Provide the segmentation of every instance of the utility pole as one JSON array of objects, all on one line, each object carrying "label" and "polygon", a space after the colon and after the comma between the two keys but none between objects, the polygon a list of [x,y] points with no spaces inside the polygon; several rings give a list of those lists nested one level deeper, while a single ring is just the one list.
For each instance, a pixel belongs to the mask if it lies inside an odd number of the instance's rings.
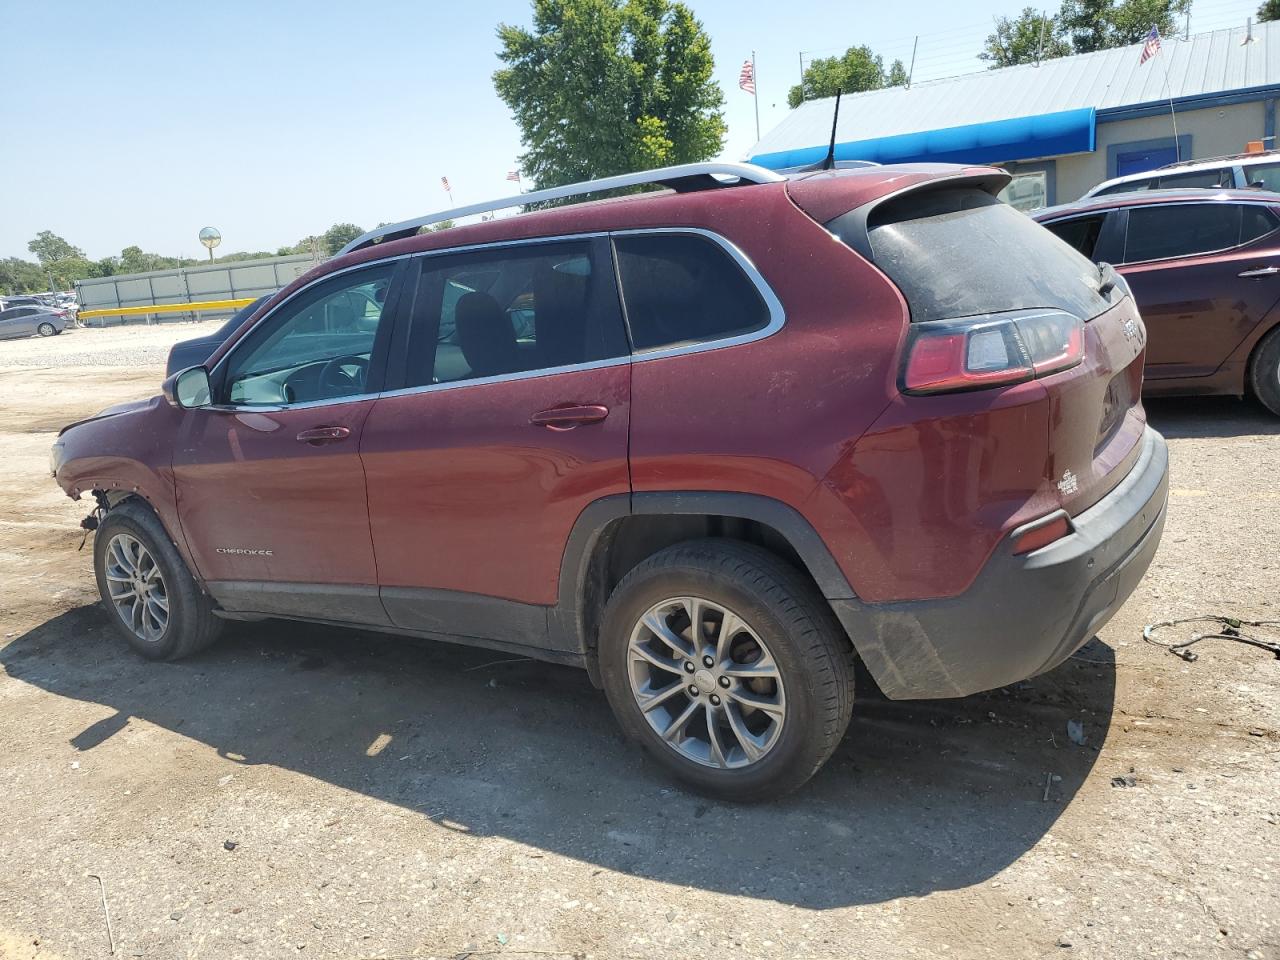
[{"label": "utility pole", "polygon": [[1037,54],[1036,65],[1039,66],[1042,60],[1044,36],[1046,25],[1046,14],[1042,11],[1041,23],[1040,27]]},{"label": "utility pole", "polygon": [[800,76],[800,86],[799,86],[802,103],[804,99],[804,53],[802,50],[799,54]]},{"label": "utility pole", "polygon": [[914,69],[914,65],[916,61],[916,55],[918,44],[918,34],[913,41],[913,49],[911,59],[911,64],[908,73],[906,88],[909,90],[912,83]]}]

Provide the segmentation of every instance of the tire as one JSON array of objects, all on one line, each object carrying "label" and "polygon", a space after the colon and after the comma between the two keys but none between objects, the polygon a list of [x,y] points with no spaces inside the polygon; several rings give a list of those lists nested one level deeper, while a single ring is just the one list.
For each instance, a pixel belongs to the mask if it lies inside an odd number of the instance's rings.
[{"label": "tire", "polygon": [[[778,557],[755,546],[727,540],[701,540],[678,544],[649,557],[626,575],[606,604],[599,642],[599,665],[606,694],[623,731],[667,771],[701,792],[720,799],[751,802],[775,798],[801,787],[825,763],[844,735],[852,713],[855,671],[852,645],[813,582]],[[690,650],[691,598],[702,604],[703,654]],[[692,709],[691,720],[666,738],[659,728],[670,728]],[[727,617],[738,617],[726,644],[721,642]],[[673,642],[664,641],[644,623],[658,623]],[[660,667],[648,656],[656,651],[670,653]],[[745,671],[758,672],[756,679],[744,679]],[[747,705],[752,702],[769,706],[768,711]]]},{"label": "tire", "polygon": [[[209,646],[220,633],[224,622],[212,614],[213,604],[195,581],[158,518],[150,508],[139,500],[128,500],[110,510],[95,534],[94,563],[99,590],[107,615],[137,653],[154,660],[178,660]],[[139,573],[138,581],[121,580],[132,562]],[[162,627],[156,622],[161,601],[168,606]],[[112,598],[113,587],[118,598],[124,598],[119,604]],[[136,543],[142,552],[133,550]]]},{"label": "tire", "polygon": [[1255,350],[1248,373],[1251,387],[1254,394],[1271,413],[1280,416],[1280,327],[1277,327],[1267,334]]},{"label": "tire", "polygon": [[49,337],[55,335],[58,331],[56,327],[51,323],[47,322],[41,322],[37,328],[37,333],[42,337]]}]

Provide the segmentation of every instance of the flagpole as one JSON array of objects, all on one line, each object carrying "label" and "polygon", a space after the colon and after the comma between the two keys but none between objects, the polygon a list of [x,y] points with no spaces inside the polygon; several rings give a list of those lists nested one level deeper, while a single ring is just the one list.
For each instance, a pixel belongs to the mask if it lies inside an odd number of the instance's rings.
[{"label": "flagpole", "polygon": [[1157,56],[1161,61],[1165,88],[1169,103],[1175,150],[1175,162],[1181,162],[1176,116],[1169,80],[1167,63],[1163,56],[1163,43],[1157,49]]},{"label": "flagpole", "polygon": [[755,116],[757,139],[758,143],[760,139],[759,104],[758,99],[758,75],[756,69],[756,54],[754,50],[752,52],[752,76],[754,88],[753,97],[755,108]]}]

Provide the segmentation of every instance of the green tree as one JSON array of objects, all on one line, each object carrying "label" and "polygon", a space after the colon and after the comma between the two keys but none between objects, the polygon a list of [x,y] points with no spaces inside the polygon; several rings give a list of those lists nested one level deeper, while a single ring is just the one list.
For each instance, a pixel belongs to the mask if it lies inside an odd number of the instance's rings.
[{"label": "green tree", "polygon": [[1050,16],[1027,6],[1016,18],[996,17],[995,32],[987,37],[984,51],[978,55],[979,59],[991,61],[991,69],[1046,60],[1071,54],[1073,49],[1059,15]]},{"label": "green tree", "polygon": [[1280,19],[1280,0],[1265,0],[1258,9],[1256,15],[1259,22],[1265,22]]},{"label": "green tree", "polygon": [[334,255],[348,243],[366,232],[363,228],[351,223],[338,223],[331,226],[323,235],[323,243],[325,248],[330,256]]},{"label": "green tree", "polygon": [[900,61],[896,61],[887,76],[884,69],[883,58],[872,51],[869,46],[849,47],[842,56],[814,59],[806,67],[802,75],[802,84],[790,87],[788,102],[792,109],[807,100],[834,96],[839,91],[846,93],[879,89],[885,86],[905,85],[906,71]]},{"label": "green tree", "polygon": [[1085,53],[1141,42],[1153,26],[1157,27],[1162,37],[1170,37],[1177,34],[1180,20],[1190,8],[1192,0],[1085,0],[1063,0],[1058,19],[1075,53]]},{"label": "green tree", "polygon": [[37,264],[17,257],[0,259],[0,293],[11,295],[44,291],[48,285],[48,280],[44,270]]},{"label": "green tree", "polygon": [[71,244],[63,238],[47,230],[39,232],[34,240],[29,242],[28,247],[29,251],[36,255],[41,265],[48,265],[63,260],[75,258],[84,259],[84,252]]},{"label": "green tree", "polygon": [[688,7],[672,0],[534,0],[532,29],[504,24],[498,27],[503,67],[494,73],[495,90],[516,116],[525,149],[519,165],[541,188],[656,166],[705,160],[720,152],[725,133],[722,93],[711,77],[714,65],[709,38]]}]

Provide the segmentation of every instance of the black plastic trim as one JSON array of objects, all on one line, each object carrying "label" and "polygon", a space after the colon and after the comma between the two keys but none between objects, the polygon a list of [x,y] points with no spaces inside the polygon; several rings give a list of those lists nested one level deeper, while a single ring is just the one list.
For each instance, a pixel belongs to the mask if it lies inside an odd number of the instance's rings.
[{"label": "black plastic trim", "polygon": [[379,597],[378,587],[369,585],[345,585],[256,581],[207,581],[204,588],[225,612],[271,616],[308,618],[363,626],[392,624]]},{"label": "black plastic trim", "polygon": [[548,646],[548,607],[466,592],[427,588],[384,587],[381,591],[381,598],[391,625],[417,632],[510,642],[525,646]]}]

